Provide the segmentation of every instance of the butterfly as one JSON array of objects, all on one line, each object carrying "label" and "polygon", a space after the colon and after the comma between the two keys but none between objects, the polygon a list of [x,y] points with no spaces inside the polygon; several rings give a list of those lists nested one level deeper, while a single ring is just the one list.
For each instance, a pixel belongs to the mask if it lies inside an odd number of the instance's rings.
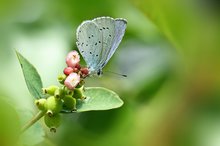
[{"label": "butterfly", "polygon": [[102,74],[102,70],[103,68],[108,62],[118,47],[124,35],[127,24],[127,22],[125,19],[119,18],[114,19],[110,17],[99,17],[92,20],[87,20],[82,22],[78,27],[76,32],[76,36],[77,40],[76,44],[78,48],[86,63],[89,70],[89,75],[96,75],[100,76]]}]

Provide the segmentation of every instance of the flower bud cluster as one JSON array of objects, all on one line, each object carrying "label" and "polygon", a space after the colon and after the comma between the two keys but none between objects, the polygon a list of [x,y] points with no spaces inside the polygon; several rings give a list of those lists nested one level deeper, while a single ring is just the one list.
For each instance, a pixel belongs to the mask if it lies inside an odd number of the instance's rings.
[{"label": "flower bud cluster", "polygon": [[88,72],[89,74],[88,68],[82,67],[81,66],[79,63],[80,61],[80,57],[77,51],[74,50],[74,51],[69,52],[66,58],[66,62],[67,66],[68,67],[64,68],[63,72],[66,76],[64,83],[65,85],[68,89],[73,90],[79,83],[81,79],[86,78],[84,77],[88,76]]},{"label": "flower bud cluster", "polygon": [[60,126],[61,122],[61,117],[60,113],[63,111],[68,111],[72,112],[77,110],[76,106],[77,102],[77,100],[82,100],[85,98],[84,93],[84,80],[83,80],[88,74],[89,73],[88,68],[84,68],[80,66],[79,61],[80,61],[80,57],[77,51],[72,51],[67,55],[66,60],[67,67],[63,70],[63,74],[58,76],[58,81],[61,85],[61,87],[60,87],[53,85],[42,89],[43,93],[43,95],[44,93],[46,98],[43,98],[35,101],[35,103],[39,110],[45,112],[44,118],[45,124],[49,127],[51,132],[56,132],[56,128]]}]

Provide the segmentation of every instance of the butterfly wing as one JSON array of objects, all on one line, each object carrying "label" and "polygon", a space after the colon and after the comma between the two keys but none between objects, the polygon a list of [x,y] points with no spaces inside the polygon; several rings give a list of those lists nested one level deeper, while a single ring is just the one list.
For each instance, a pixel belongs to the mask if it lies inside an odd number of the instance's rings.
[{"label": "butterfly wing", "polygon": [[77,40],[76,44],[87,65],[90,69],[91,70],[95,70],[96,67],[99,63],[101,58],[100,53],[101,55],[102,45],[102,34],[98,27],[94,22],[90,21],[85,21],[77,28],[76,37],[77,35]]},{"label": "butterfly wing", "polygon": [[121,41],[124,35],[127,23],[126,20],[118,18],[119,19],[114,19],[110,17],[100,17],[94,19],[90,21],[84,21],[77,29],[77,46],[81,54],[86,62],[88,67],[89,67],[90,72],[99,73],[102,69],[107,63],[114,53]]},{"label": "butterfly wing", "polygon": [[101,53],[101,58],[99,64],[97,65],[97,69],[102,69],[107,63],[112,56],[119,45],[124,35],[127,23],[126,20],[120,18],[114,19],[110,17],[100,17],[93,20],[92,21],[96,23],[99,28],[102,32],[103,42],[103,47]]},{"label": "butterfly wing", "polygon": [[115,27],[114,23],[114,19],[109,17],[98,17],[100,18],[95,18],[97,19],[92,20],[99,28],[99,29],[102,33],[102,45],[103,47],[101,51],[101,58],[99,64],[97,65],[97,69],[102,69],[101,64],[105,64],[103,63],[105,62],[107,58],[109,53],[110,53],[111,46],[114,40]]},{"label": "butterfly wing", "polygon": [[115,25],[115,31],[114,38],[111,48],[109,52],[106,60],[103,65],[103,67],[105,66],[114,53],[118,47],[124,35],[127,23],[128,22],[124,19],[119,18],[115,19],[114,23]]}]

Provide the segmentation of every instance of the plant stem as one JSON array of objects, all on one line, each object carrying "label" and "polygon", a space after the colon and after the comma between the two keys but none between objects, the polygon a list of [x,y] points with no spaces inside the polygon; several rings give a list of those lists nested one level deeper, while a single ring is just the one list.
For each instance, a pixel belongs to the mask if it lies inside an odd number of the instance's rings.
[{"label": "plant stem", "polygon": [[46,111],[39,111],[31,120],[22,127],[21,132],[22,134],[24,132],[35,123],[41,118],[44,116],[45,112]]}]

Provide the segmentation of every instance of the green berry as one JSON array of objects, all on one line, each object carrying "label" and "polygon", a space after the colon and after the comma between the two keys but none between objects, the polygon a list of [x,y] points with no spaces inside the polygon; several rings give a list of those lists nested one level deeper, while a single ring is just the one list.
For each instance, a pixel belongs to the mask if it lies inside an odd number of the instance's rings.
[{"label": "green berry", "polygon": [[56,98],[62,98],[64,95],[64,90],[60,88],[59,88],[55,91],[54,96]]},{"label": "green berry", "polygon": [[35,100],[35,104],[38,108],[38,109],[43,111],[46,110],[45,105],[47,100],[42,98],[43,99]]},{"label": "green berry", "polygon": [[65,78],[66,80],[66,75],[64,74],[62,74],[58,76],[57,79],[60,84],[64,84]]},{"label": "green berry", "polygon": [[53,85],[51,86],[50,86],[46,88],[42,88],[44,94],[54,95],[54,93],[58,88],[59,90],[59,87],[54,85]]},{"label": "green berry", "polygon": [[61,122],[61,115],[59,114],[55,114],[52,116],[48,116],[50,115],[45,114],[44,119],[44,121],[48,128],[50,128],[51,133],[52,132],[56,132],[56,128],[58,128],[60,126]]},{"label": "green berry", "polygon": [[65,89],[65,95],[68,95],[73,96],[74,93],[75,92],[66,88]]},{"label": "green berry", "polygon": [[66,110],[70,110],[71,111],[76,110],[76,99],[69,95],[66,95],[63,99],[64,102],[63,105]]},{"label": "green berry", "polygon": [[77,99],[80,99],[78,98],[83,99],[85,98],[84,93],[84,86],[79,87],[81,88],[76,88],[74,89],[74,93],[73,97]]},{"label": "green berry", "polygon": [[46,104],[45,105],[47,106],[45,106],[47,110],[52,112],[54,114],[58,113],[62,110],[62,106],[63,104],[61,100],[54,97],[55,96],[50,96],[47,100]]}]

